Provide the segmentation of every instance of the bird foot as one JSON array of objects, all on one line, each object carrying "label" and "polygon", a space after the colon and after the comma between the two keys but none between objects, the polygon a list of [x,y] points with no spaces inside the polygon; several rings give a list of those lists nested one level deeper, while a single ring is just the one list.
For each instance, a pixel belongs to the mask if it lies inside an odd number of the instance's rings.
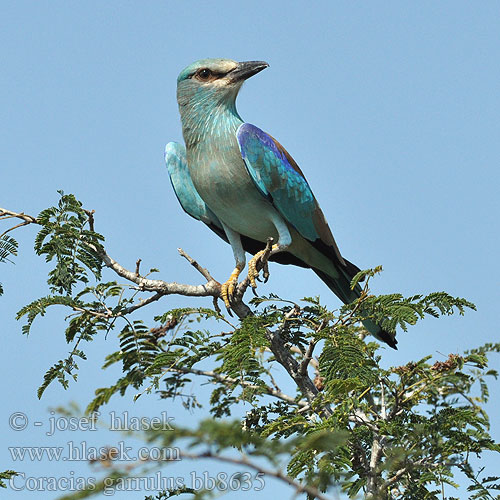
[{"label": "bird foot", "polygon": [[[267,254],[267,257],[263,263],[263,272],[264,282],[267,282],[269,275],[269,271],[267,262],[270,252],[266,249],[256,253],[253,258],[249,261],[248,268],[248,278],[250,281],[251,286],[254,290],[257,287],[256,280],[259,276],[259,272],[257,269],[257,263],[261,260],[263,256]],[[279,246],[275,243],[271,248],[271,252],[278,250]]]},{"label": "bird foot", "polygon": [[221,296],[227,309],[230,309],[230,302],[231,300],[238,282],[238,278],[242,270],[236,267],[231,274],[229,278],[226,282],[221,285]]},{"label": "bird foot", "polygon": [[270,275],[269,268],[267,260],[264,264],[262,271],[263,273],[264,283],[267,283],[268,280]]}]

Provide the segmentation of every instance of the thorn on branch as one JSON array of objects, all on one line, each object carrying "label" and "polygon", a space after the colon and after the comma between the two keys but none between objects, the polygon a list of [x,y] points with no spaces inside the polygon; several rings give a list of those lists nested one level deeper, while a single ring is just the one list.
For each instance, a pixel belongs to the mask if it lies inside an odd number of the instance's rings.
[{"label": "thorn on branch", "polygon": [[140,275],[140,265],[142,261],[142,259],[138,259],[136,262],[136,267],[135,274],[138,278]]}]

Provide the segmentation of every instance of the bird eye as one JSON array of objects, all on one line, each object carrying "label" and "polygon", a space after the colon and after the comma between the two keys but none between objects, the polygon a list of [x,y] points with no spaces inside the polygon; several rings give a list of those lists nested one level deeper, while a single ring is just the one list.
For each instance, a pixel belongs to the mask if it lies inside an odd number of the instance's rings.
[{"label": "bird eye", "polygon": [[212,72],[209,69],[205,68],[203,69],[201,69],[198,73],[198,77],[202,80],[207,80],[212,76]]}]

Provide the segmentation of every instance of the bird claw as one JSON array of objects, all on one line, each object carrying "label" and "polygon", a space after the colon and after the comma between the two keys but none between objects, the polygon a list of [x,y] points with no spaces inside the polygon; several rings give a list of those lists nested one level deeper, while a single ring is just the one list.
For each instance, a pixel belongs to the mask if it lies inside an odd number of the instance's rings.
[{"label": "bird claw", "polygon": [[[255,296],[259,296],[256,291],[257,285],[256,280],[266,283],[269,278],[269,270],[267,260],[270,254],[268,247],[267,249],[257,252],[248,264],[248,280],[250,281],[250,285]],[[231,310],[231,304],[238,282],[238,278],[242,270],[236,267],[231,274],[227,281],[221,285],[220,298],[222,299],[229,314],[232,315]],[[263,280],[260,278],[257,266],[259,262],[261,263],[263,274],[262,273]],[[272,245],[271,250],[274,251],[278,249],[278,245]],[[272,240],[268,240],[268,245],[272,244]]]},{"label": "bird claw", "polygon": [[235,268],[226,282],[221,285],[221,290],[220,295],[225,304],[226,308],[231,315],[230,310],[231,306],[230,303],[234,294],[238,282],[238,278],[241,271],[239,268]]},{"label": "bird claw", "polygon": [[250,284],[253,289],[257,288],[256,278],[260,277],[259,276],[259,271],[257,271],[257,263],[264,253],[264,251],[258,251],[254,256],[249,262],[248,265],[248,278],[250,282]]},{"label": "bird claw", "polygon": [[270,276],[268,264],[268,262],[267,261],[264,265],[263,270],[263,282],[266,284]]},{"label": "bird claw", "polygon": [[[256,253],[250,261],[248,265],[248,278],[250,282],[252,289],[256,289],[257,285],[256,280],[262,281],[259,277],[259,272],[257,269],[257,265],[259,261],[262,261],[263,256],[266,255],[266,250],[263,250]],[[269,278],[269,271],[267,258],[262,264],[264,283],[266,283]],[[279,249],[278,245],[271,246],[273,251]]]},{"label": "bird claw", "polygon": [[213,299],[213,304],[214,308],[217,313],[218,314],[222,316],[222,313],[218,304],[218,298],[214,296]]}]

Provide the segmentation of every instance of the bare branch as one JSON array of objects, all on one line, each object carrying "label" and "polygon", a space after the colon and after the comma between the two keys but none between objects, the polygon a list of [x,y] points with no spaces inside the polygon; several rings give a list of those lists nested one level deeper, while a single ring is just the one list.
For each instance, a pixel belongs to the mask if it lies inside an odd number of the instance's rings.
[{"label": "bare branch", "polygon": [[281,391],[268,386],[259,386],[243,380],[230,377],[212,371],[195,369],[193,368],[170,367],[165,370],[169,371],[183,373],[190,373],[211,378],[225,384],[237,384],[251,389],[260,390],[264,390],[266,394],[273,396],[286,402],[301,407],[308,406],[307,402],[302,400],[297,401],[297,400]]},{"label": "bare branch", "polygon": [[142,261],[142,259],[138,259],[136,262],[136,270],[135,272],[136,276],[140,276],[140,265]]},{"label": "bare branch", "polygon": [[206,458],[232,464],[245,466],[269,477],[273,477],[286,483],[296,490],[296,494],[305,493],[312,499],[316,498],[319,500],[331,500],[331,498],[325,495],[314,486],[302,484],[278,470],[268,469],[248,460],[245,456],[238,458],[228,457],[220,455],[214,455],[209,452],[197,454],[181,452],[179,457],[187,459],[197,460]]},{"label": "bare branch", "polygon": [[105,251],[94,247],[93,249],[97,252],[102,259],[105,265],[120,276],[138,285],[139,290],[157,292],[166,295],[176,294],[188,296],[219,296],[220,292],[220,285],[214,279],[203,285],[193,285],[181,284],[174,282],[168,282],[161,280],[155,280],[146,278],[139,276],[125,268],[108,255]]},{"label": "bare branch", "polygon": [[0,209],[0,220],[5,220],[11,218],[18,218],[24,221],[8,229],[1,234],[0,233],[0,238],[1,238],[8,233],[20,227],[34,223],[38,225],[38,220],[34,217],[25,214],[21,212],[21,213],[14,212],[1,208]]},{"label": "bare branch", "polygon": [[207,269],[200,266],[196,260],[195,260],[186,253],[182,248],[178,248],[178,250],[179,254],[187,260],[207,281],[207,282],[214,281],[215,281],[212,277]]},{"label": "bare branch", "polygon": [[311,339],[309,343],[308,348],[304,357],[300,364],[300,372],[303,376],[307,373],[307,369],[312,359],[313,352],[317,342],[315,339]]},{"label": "bare branch", "polygon": [[12,231],[20,227],[30,224],[30,222],[26,221],[23,222],[18,224],[8,229],[1,234],[0,233],[0,238],[1,238],[11,231]]},{"label": "bare branch", "polygon": [[0,207],[0,218],[9,218],[13,217],[21,219],[28,223],[32,223],[39,224],[38,220],[34,217],[23,213],[23,212],[19,213],[7,210]]}]

